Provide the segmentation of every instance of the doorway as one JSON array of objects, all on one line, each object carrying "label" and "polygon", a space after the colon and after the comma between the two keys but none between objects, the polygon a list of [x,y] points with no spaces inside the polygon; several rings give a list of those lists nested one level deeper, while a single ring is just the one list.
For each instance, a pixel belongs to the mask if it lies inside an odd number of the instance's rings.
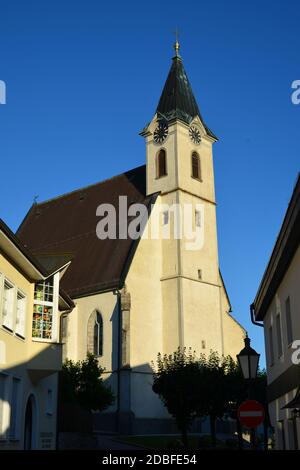
[{"label": "doorway", "polygon": [[24,440],[24,450],[31,450],[36,448],[36,401],[34,396],[30,395],[27,401],[26,409],[25,414],[25,419]]}]

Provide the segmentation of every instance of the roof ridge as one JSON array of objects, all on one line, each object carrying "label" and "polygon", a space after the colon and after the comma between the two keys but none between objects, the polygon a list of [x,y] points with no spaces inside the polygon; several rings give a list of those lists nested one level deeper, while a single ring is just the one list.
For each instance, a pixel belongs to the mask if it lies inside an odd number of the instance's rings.
[{"label": "roof ridge", "polygon": [[38,207],[48,203],[51,202],[78,192],[86,190],[98,185],[101,184],[111,181],[121,176],[146,166],[145,164],[139,166],[123,172],[113,176],[89,185],[73,190],[52,198],[47,199],[39,203],[35,203],[30,207]]}]

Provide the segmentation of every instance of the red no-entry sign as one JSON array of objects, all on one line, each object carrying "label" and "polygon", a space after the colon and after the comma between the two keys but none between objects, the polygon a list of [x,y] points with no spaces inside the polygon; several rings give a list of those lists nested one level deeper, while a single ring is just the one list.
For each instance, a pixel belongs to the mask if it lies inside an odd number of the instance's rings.
[{"label": "red no-entry sign", "polygon": [[255,428],[261,424],[264,420],[265,413],[263,405],[258,402],[254,400],[247,400],[240,405],[238,409],[238,418],[241,424],[249,428]]}]

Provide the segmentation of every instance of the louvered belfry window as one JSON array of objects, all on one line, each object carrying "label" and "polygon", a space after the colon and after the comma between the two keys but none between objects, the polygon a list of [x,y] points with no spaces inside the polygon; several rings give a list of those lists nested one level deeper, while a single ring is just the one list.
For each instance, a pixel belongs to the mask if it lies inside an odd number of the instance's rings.
[{"label": "louvered belfry window", "polygon": [[192,157],[192,177],[200,180],[201,179],[200,164],[200,160],[199,155],[195,152],[193,152]]},{"label": "louvered belfry window", "polygon": [[162,149],[161,149],[158,154],[157,157],[157,177],[159,178],[167,175],[166,155],[166,151]]}]

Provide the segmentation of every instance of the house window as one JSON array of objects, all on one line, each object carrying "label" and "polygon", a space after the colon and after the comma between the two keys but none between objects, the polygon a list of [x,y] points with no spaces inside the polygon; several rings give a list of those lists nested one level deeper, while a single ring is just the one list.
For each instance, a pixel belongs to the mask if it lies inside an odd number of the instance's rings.
[{"label": "house window", "polygon": [[269,328],[269,343],[270,361],[270,365],[271,367],[274,363],[274,352],[273,335],[273,329],[271,325]]},{"label": "house window", "polygon": [[201,212],[197,210],[195,212],[195,223],[196,227],[200,227],[201,225]]},{"label": "house window", "polygon": [[202,270],[200,269],[198,269],[198,279],[201,280],[202,278]]},{"label": "house window", "polygon": [[289,296],[286,300],[285,304],[286,318],[287,336],[287,343],[290,344],[293,342],[292,320],[291,315],[290,301],[290,297]]},{"label": "house window", "polygon": [[33,338],[36,338],[48,340],[53,340],[53,326],[54,304],[54,295],[53,276],[52,278],[39,282],[35,284],[34,299],[33,317],[32,330],[32,334]]},{"label": "house window", "polygon": [[25,325],[26,305],[26,298],[19,290],[17,293],[17,302],[16,323],[16,331],[15,329],[16,334],[24,338],[25,336]]},{"label": "house window", "polygon": [[277,340],[278,352],[278,357],[281,357],[283,352],[282,343],[281,325],[280,314],[277,314],[276,319]]},{"label": "house window", "polygon": [[17,439],[18,437],[18,433],[19,429],[18,428],[20,404],[20,379],[13,377],[12,384],[11,403],[10,428],[9,433],[9,437],[12,439]]},{"label": "house window", "polygon": [[12,331],[13,329],[13,320],[14,298],[14,287],[9,281],[5,279],[4,282],[3,300],[2,321],[3,326]]},{"label": "house window", "polygon": [[162,177],[167,175],[166,155],[166,151],[163,149],[161,149],[158,154],[156,163],[157,167],[156,171],[157,177],[158,178]]},{"label": "house window", "polygon": [[196,152],[193,152],[192,155],[192,163],[191,161],[192,169],[192,177],[196,179],[201,180],[200,160],[199,156]]},{"label": "house window", "polygon": [[63,315],[61,316],[60,327],[60,342],[64,344],[66,343],[68,331],[68,315]]},{"label": "house window", "polygon": [[97,311],[96,315],[94,327],[94,354],[97,356],[102,356],[103,354],[103,322],[101,314]]}]

